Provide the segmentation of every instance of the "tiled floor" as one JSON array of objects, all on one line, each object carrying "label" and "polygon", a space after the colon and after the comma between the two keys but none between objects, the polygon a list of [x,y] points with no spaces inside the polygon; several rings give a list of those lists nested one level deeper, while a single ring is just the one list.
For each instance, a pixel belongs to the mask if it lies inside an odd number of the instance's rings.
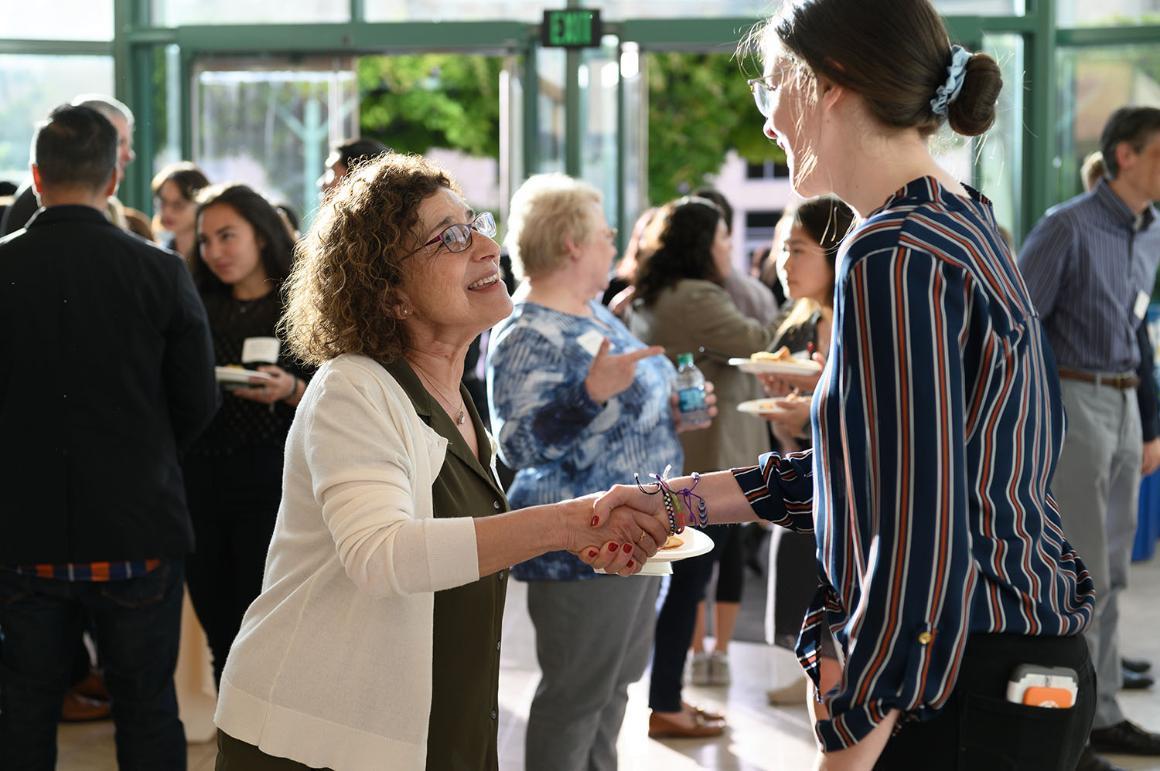
[{"label": "tiled floor", "polygon": [[[725,737],[714,741],[651,741],[646,738],[647,696],[643,682],[634,686],[620,742],[621,768],[627,771],[714,769],[737,771],[794,770],[810,768],[814,751],[804,708],[772,708],[765,706],[764,691],[770,684],[787,682],[797,674],[789,656],[760,645],[739,643],[733,648],[732,661],[735,684],[729,689],[690,689],[693,699],[728,711],[732,728]],[[534,657],[532,631],[526,611],[523,585],[512,581],[508,601],[500,701],[503,712],[500,733],[500,765],[505,771],[522,769],[525,720],[538,675]],[[1160,561],[1135,566],[1122,610],[1125,654],[1160,661]],[[111,723],[63,726],[60,732],[61,747],[59,768],[65,771],[105,771],[114,769]],[[1122,694],[1122,703],[1130,718],[1160,731],[1160,689]],[[210,771],[213,767],[213,746],[190,745],[190,771]],[[1115,760],[1125,768],[1160,771],[1160,759],[1136,759],[1124,757]]]}]

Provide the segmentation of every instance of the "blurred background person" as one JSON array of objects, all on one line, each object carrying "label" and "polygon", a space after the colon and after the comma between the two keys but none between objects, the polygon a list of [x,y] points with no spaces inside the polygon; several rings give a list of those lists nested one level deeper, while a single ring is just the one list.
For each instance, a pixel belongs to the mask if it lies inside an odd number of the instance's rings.
[{"label": "blurred background person", "polygon": [[1085,193],[1089,192],[1097,186],[1100,180],[1106,176],[1106,166],[1104,162],[1102,151],[1097,150],[1091,153],[1085,158],[1081,167],[1081,177]]},{"label": "blurred background person", "polygon": [[[731,270],[732,242],[721,211],[713,200],[687,196],[663,206],[648,227],[634,282],[636,291],[628,321],[628,329],[645,343],[663,346],[670,360],[685,352],[693,352],[706,379],[714,383],[720,414],[708,429],[682,435],[686,468],[727,469],[769,449],[765,424],[735,410],[739,403],[761,396],[757,380],[726,363],[731,356],[744,357],[767,348],[776,335],[776,325],[765,325],[742,314],[724,288],[725,277]],[[727,649],[739,608],[744,565],[739,529],[721,528],[707,530],[717,545],[711,554],[678,562],[658,618],[650,690],[650,737],[716,736],[724,730],[720,715],[697,709],[682,700],[682,676],[696,621],[697,608],[720,552],[733,551],[720,575],[716,635],[719,666],[727,667]]]},{"label": "blurred background person", "polygon": [[318,185],[324,197],[344,179],[355,164],[375,159],[390,150],[387,146],[372,138],[357,137],[347,140],[333,148],[325,161],[325,170],[318,180]]},{"label": "blurred background person", "polygon": [[[95,110],[111,122],[117,132],[118,142],[116,169],[119,183],[124,176],[125,168],[136,158],[133,148],[133,132],[134,118],[131,110],[122,102],[110,96],[98,94],[80,94],[70,103],[74,106],[84,106]],[[13,203],[5,210],[3,219],[0,223],[0,237],[24,227],[39,207],[31,181],[25,183],[15,195]],[[125,230],[125,220],[114,213],[112,218],[115,224]]]},{"label": "blurred background person", "polygon": [[[677,371],[658,347],[645,347],[598,299],[609,283],[609,270],[616,251],[615,236],[604,215],[601,195],[593,186],[558,173],[530,177],[512,197],[506,241],[520,285],[517,290],[512,315],[495,328],[487,358],[492,419],[503,459],[517,473],[508,491],[512,507],[546,504],[632,482],[634,471],[683,465],[670,394]],[[513,576],[528,583],[527,608],[535,629],[537,659],[542,673],[528,716],[525,759],[528,771],[616,771],[616,744],[628,699],[627,687],[643,676],[652,644],[659,578],[639,577],[631,581],[598,575],[569,552],[552,552],[513,567]],[[613,624],[593,624],[595,618],[616,618]]]},{"label": "blurred background person", "polygon": [[201,169],[189,162],[180,162],[164,167],[152,180],[151,188],[156,204],[156,212],[154,218],[154,231],[159,234],[163,233],[168,236],[163,245],[179,254],[192,266],[197,245],[196,220],[197,210],[196,197],[199,191],[209,186],[209,180]]},{"label": "blurred background person", "polygon": [[[203,627],[212,653],[215,681],[219,682],[226,658],[247,607],[260,592],[265,559],[281,497],[284,444],[309,372],[295,361],[276,331],[284,310],[281,287],[291,268],[293,244],[281,217],[264,197],[243,184],[203,188],[196,211],[197,249],[191,271],[209,317],[217,366],[250,364],[269,377],[229,391],[211,425],[186,454],[183,461],[186,491],[195,532],[196,549],[187,566],[190,599]],[[258,347],[267,349],[259,354],[251,353]]]},{"label": "blurred background person", "polygon": [[[837,255],[843,239],[853,228],[853,212],[839,199],[827,196],[804,201],[786,210],[777,230],[788,233],[784,243],[784,271],[790,296],[797,298],[780,324],[770,350],[786,347],[792,352],[806,351],[828,357],[831,340]],[[766,631],[769,641],[792,652],[816,586],[810,578],[816,571],[816,542],[814,536],[796,533],[780,526],[772,529],[768,581]],[[776,449],[784,455],[811,447],[809,395],[773,388],[775,411],[764,416],[771,423]],[[825,635],[819,663],[823,694],[835,685],[841,672],[832,638]],[[804,703],[808,693],[807,680],[799,670],[792,685],[767,692],[771,704]],[[781,383],[779,378],[766,378],[770,383]]]}]

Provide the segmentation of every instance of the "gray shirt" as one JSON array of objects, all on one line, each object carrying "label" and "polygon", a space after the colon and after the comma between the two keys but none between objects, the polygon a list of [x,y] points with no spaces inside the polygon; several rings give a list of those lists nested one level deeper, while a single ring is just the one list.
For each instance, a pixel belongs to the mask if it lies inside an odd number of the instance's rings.
[{"label": "gray shirt", "polygon": [[1150,206],[1140,215],[1134,214],[1103,179],[1096,188],[1050,210],[1027,238],[1018,262],[1060,367],[1112,373],[1136,371],[1141,360],[1141,348],[1137,335],[1160,261],[1160,228],[1155,207]]}]

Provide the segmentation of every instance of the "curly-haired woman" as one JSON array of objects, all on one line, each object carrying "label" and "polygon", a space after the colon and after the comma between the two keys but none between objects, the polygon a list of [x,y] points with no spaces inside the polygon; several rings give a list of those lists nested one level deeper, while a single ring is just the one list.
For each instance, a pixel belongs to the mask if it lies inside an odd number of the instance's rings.
[{"label": "curly-haired woman", "polygon": [[498,674],[501,624],[509,566],[548,551],[567,549],[598,560],[608,571],[633,574],[667,537],[658,522],[628,509],[618,511],[609,528],[592,529],[592,497],[510,512],[494,471],[494,447],[460,381],[466,349],[478,334],[510,314],[512,305],[500,277],[493,219],[470,210],[447,175],[418,157],[389,154],[359,167],[328,197],[303,243],[288,283],[286,338],[297,357],[320,368],[302,398],[287,441],[283,499],[269,552],[262,593],[247,612],[222,678],[216,721],[220,729],[217,769],[497,769]]}]

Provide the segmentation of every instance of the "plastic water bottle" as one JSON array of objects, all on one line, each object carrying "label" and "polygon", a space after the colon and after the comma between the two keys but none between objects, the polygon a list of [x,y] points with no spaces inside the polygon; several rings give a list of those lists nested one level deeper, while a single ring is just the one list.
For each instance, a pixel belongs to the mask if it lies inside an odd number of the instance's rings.
[{"label": "plastic water bottle", "polygon": [[682,423],[689,426],[699,426],[708,425],[711,421],[705,397],[705,378],[699,369],[694,365],[692,353],[683,353],[678,355],[678,372],[675,384]]}]

